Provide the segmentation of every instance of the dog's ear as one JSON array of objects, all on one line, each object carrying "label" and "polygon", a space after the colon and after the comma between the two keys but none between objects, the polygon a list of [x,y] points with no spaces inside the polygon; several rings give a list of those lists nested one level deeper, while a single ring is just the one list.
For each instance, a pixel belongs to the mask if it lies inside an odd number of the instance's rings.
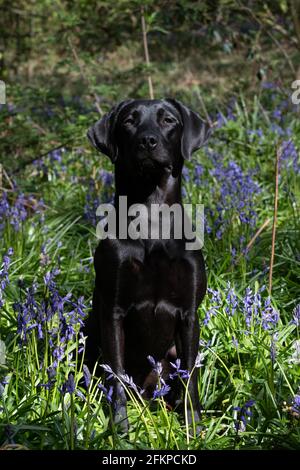
[{"label": "dog's ear", "polygon": [[118,117],[121,110],[128,104],[134,100],[125,100],[115,106],[89,129],[87,133],[87,136],[93,146],[99,151],[103,153],[109,157],[113,163],[116,161],[118,154],[118,150],[117,143],[115,137],[115,130]]},{"label": "dog's ear", "polygon": [[181,152],[184,159],[190,160],[192,153],[204,145],[208,139],[210,135],[212,130],[208,123],[202,119],[197,113],[191,110],[181,103],[181,102],[174,99],[168,99],[167,101],[171,103],[179,112],[181,116],[182,124],[183,128],[182,132],[181,145]]}]

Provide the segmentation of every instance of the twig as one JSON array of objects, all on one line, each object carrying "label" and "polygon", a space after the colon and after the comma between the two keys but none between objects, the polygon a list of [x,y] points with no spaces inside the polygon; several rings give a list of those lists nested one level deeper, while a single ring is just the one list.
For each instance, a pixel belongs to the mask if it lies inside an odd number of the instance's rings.
[{"label": "twig", "polygon": [[279,144],[276,151],[275,174],[275,184],[274,207],[273,217],[272,240],[272,244],[270,264],[269,277],[269,295],[271,295],[272,287],[272,281],[274,261],[275,252],[276,230],[277,219],[278,199],[278,192],[279,170],[279,161],[281,156],[282,150],[280,145]]},{"label": "twig", "polygon": [[205,115],[210,127],[214,127],[214,124],[211,119],[207,110],[206,106],[199,89],[198,87],[195,87],[195,91],[196,95],[197,96],[202,107]]},{"label": "twig", "polygon": [[[150,66],[150,62],[148,46],[147,35],[146,25],[144,13],[144,8],[145,7],[141,6],[141,19],[142,29],[143,41],[145,58],[146,64],[148,69]],[[148,76],[148,82],[150,99],[154,99],[153,85],[151,76],[149,71]]]},{"label": "twig", "polygon": [[32,164],[33,162],[41,159],[49,154],[54,151],[64,147],[68,145],[69,143],[74,142],[71,140],[69,140],[53,148],[38,156],[36,156],[28,160],[24,161],[20,167],[13,171],[12,172],[13,174],[17,174],[18,173],[28,165]]},{"label": "twig", "polygon": [[[80,74],[84,82],[85,81],[91,90],[92,87],[89,79],[85,74],[83,68],[74,45],[72,43],[70,39],[71,38],[68,38],[68,42],[71,49],[76,62],[77,62],[80,72]],[[101,117],[104,114],[103,111],[98,103],[99,99],[96,93],[92,91],[92,95],[94,96],[95,101],[95,105]]]},{"label": "twig", "polygon": [[[3,166],[1,165],[2,172],[5,177],[7,180],[10,186],[11,190],[14,190],[14,186],[11,180]],[[2,174],[1,176],[1,183],[2,181]],[[1,185],[2,187],[2,184]]]},{"label": "twig", "polygon": [[247,253],[254,243],[255,241],[265,228],[269,225],[270,221],[270,219],[268,218],[257,231],[255,234],[251,239],[247,245],[244,251],[244,252],[241,253],[235,262],[235,264],[238,264],[243,255]]}]

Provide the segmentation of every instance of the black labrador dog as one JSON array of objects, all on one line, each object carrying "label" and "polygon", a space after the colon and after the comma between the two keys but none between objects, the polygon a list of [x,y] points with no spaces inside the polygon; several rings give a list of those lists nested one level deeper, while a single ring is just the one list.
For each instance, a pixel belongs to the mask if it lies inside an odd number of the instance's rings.
[{"label": "black labrador dog", "polygon": [[[145,390],[144,396],[151,396],[158,377],[153,371],[148,356],[162,363],[165,379],[173,368],[169,364],[179,358],[181,369],[193,369],[199,348],[199,326],[197,309],[206,292],[206,279],[204,262],[201,250],[186,251],[185,239],[175,239],[171,231],[169,240],[160,236],[155,239],[106,238],[99,243],[94,259],[96,275],[92,312],[87,321],[86,328],[87,339],[86,352],[87,363],[92,369],[101,354],[102,362],[108,364],[116,374],[129,374],[136,384]],[[181,176],[184,160],[189,160],[192,153],[205,143],[210,133],[210,127],[194,112],[175,99],[159,100],[127,100],[120,103],[88,130],[88,138],[95,148],[109,157],[115,165],[115,208],[119,211],[119,196],[127,196],[128,206],[138,203],[150,208],[152,204],[182,205],[181,188]],[[126,394],[119,381],[115,379],[113,396],[114,408],[114,421],[121,424],[123,430],[127,430]],[[193,409],[188,402],[190,421],[192,413],[195,421],[201,420],[196,368],[188,384]],[[173,380],[167,400],[173,407],[180,402],[180,387]],[[147,220],[151,224],[151,215]]]}]

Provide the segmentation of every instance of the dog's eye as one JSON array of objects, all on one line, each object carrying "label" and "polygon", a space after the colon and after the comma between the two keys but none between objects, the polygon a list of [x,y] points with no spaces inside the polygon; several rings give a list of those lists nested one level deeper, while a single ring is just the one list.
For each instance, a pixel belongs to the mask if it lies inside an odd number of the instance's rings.
[{"label": "dog's eye", "polygon": [[170,124],[174,123],[174,119],[170,117],[165,117],[163,121],[165,124]]}]

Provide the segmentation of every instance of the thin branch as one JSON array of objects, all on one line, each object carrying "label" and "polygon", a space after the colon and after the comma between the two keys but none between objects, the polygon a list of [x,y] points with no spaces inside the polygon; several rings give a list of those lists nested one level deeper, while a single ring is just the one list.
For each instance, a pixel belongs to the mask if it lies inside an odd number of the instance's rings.
[{"label": "thin branch", "polygon": [[195,91],[197,98],[198,98],[201,105],[203,109],[204,113],[206,117],[207,122],[208,122],[210,127],[214,127],[214,124],[211,119],[207,110],[205,103],[201,94],[200,91],[199,87],[195,87]]},{"label": "thin branch", "polygon": [[280,145],[279,144],[276,151],[275,174],[275,187],[274,204],[273,219],[272,238],[271,259],[270,259],[269,282],[269,295],[271,295],[272,289],[273,268],[274,264],[275,251],[276,231],[277,220],[278,200],[278,193],[279,171],[279,163],[282,151],[282,149]]},{"label": "thin branch", "polygon": [[33,162],[41,159],[49,154],[54,151],[64,147],[68,145],[69,143],[73,142],[73,140],[69,140],[49,150],[38,156],[36,156],[30,159],[23,162],[22,161],[22,165],[12,172],[12,174],[17,174],[22,170],[28,165],[32,164]]},{"label": "thin branch", "polygon": [[[1,164],[2,172],[4,176],[8,182],[10,186],[11,190],[14,190],[14,186],[11,180],[3,166]],[[2,180],[2,175],[1,177],[1,182]]]},{"label": "thin branch", "polygon": [[[145,61],[148,68],[150,67],[150,62],[148,46],[147,35],[146,25],[143,5],[141,8],[141,21],[142,27],[143,43],[144,47]],[[148,82],[150,99],[154,99],[154,94],[152,80],[151,76],[149,71],[148,76]]]},{"label": "thin branch", "polygon": [[240,254],[235,263],[236,264],[238,264],[240,260],[250,249],[254,243],[255,241],[266,227],[269,225],[270,221],[270,219],[268,218],[257,231],[253,237],[251,239],[247,245],[245,251]]}]

